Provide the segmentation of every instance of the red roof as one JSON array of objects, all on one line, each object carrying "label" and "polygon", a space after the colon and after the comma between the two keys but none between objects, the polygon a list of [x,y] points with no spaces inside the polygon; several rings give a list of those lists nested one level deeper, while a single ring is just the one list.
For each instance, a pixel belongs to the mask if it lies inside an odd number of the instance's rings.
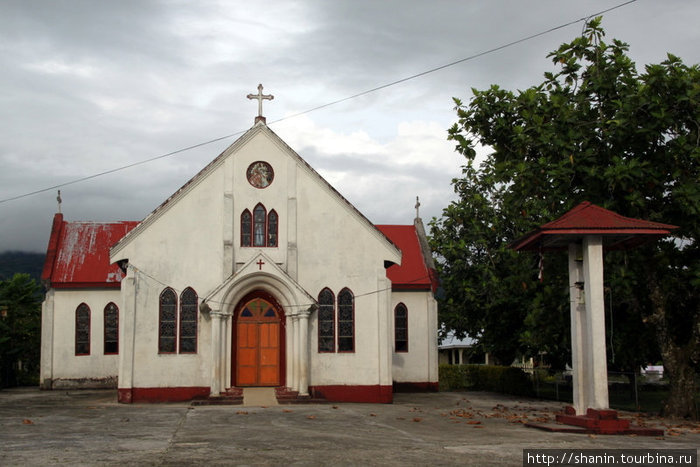
[{"label": "red roof", "polygon": [[402,251],[402,258],[401,265],[392,265],[387,270],[387,276],[392,282],[392,289],[397,290],[406,289],[435,290],[437,283],[437,276],[435,270],[426,266],[423,253],[415,226],[411,225],[377,225],[376,227],[396,245]]},{"label": "red roof", "polygon": [[63,215],[59,213],[55,215],[42,275],[42,281],[48,281],[51,287],[58,288],[119,288],[123,274],[118,265],[109,263],[109,249],[139,223],[131,221],[108,223],[82,222],[67,222],[63,220]]},{"label": "red roof", "polygon": [[586,201],[580,204],[557,219],[541,226],[512,243],[511,248],[518,250],[557,250],[566,248],[568,244],[581,238],[585,235],[602,235],[606,249],[625,249],[639,245],[651,239],[667,235],[673,230],[679,228],[676,226],[626,217]]}]

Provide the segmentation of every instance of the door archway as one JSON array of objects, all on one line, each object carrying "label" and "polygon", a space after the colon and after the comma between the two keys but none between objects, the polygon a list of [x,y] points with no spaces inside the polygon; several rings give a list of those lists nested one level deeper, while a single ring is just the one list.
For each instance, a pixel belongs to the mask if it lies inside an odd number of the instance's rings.
[{"label": "door archway", "polygon": [[271,294],[258,290],[246,295],[235,308],[233,324],[232,367],[232,385],[245,387],[270,386],[280,386],[284,384],[284,366],[285,361],[284,342],[284,313],[282,308]]}]

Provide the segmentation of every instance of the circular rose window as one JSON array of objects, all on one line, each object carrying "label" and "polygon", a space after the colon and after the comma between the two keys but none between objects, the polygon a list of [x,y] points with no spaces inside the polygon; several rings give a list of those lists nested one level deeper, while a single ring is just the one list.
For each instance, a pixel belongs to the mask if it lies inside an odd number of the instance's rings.
[{"label": "circular rose window", "polygon": [[258,161],[251,164],[246,171],[247,179],[251,185],[257,188],[265,188],[273,182],[274,174],[272,167],[267,163],[262,161]]}]

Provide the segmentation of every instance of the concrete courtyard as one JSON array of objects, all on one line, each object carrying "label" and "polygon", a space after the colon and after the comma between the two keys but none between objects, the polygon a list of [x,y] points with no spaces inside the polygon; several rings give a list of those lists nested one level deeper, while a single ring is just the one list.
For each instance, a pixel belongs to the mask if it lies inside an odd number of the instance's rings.
[{"label": "concrete courtyard", "polygon": [[[666,430],[665,437],[616,436],[552,433],[525,427],[523,421],[550,422],[564,404],[477,392],[448,392],[428,394],[396,394],[393,405],[336,403],[303,405],[232,406],[191,406],[187,403],[125,405],[116,403],[116,390],[42,391],[32,388],[0,390],[0,466],[70,465],[456,465],[522,465],[523,449],[600,449],[604,448],[645,449],[696,449],[700,444],[700,429],[698,424],[674,424],[662,419],[634,419]],[[634,417],[623,412],[622,417]]]}]

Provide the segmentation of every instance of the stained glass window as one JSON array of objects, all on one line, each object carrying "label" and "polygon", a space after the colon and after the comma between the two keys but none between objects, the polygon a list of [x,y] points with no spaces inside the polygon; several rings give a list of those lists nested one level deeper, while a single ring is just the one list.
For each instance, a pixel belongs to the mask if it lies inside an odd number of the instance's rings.
[{"label": "stained glass window", "polygon": [[195,353],[197,349],[197,321],[198,299],[197,294],[192,288],[188,287],[182,293],[180,299],[180,316],[179,353]]},{"label": "stained glass window", "polygon": [[279,216],[275,210],[270,211],[268,215],[266,208],[260,203],[253,209],[253,215],[247,208],[241,215],[241,247],[278,247],[278,238]]},{"label": "stained glass window", "polygon": [[354,352],[354,300],[352,292],[346,288],[341,291],[338,296],[338,352]]},{"label": "stained glass window", "polygon": [[395,308],[394,313],[395,323],[394,321],[395,343],[395,352],[408,352],[408,323],[407,308],[403,303],[399,303]]},{"label": "stained glass window", "polygon": [[241,215],[241,246],[246,247],[250,247],[252,242],[252,217],[250,211],[246,209]]},{"label": "stained glass window", "polygon": [[272,210],[268,216],[268,224],[267,228],[268,236],[267,247],[276,247],[277,245],[278,221],[278,217],[276,211]]},{"label": "stained glass window", "polygon": [[176,352],[177,313],[177,297],[173,289],[167,288],[160,294],[159,317],[159,353],[172,353]]},{"label": "stained glass window", "polygon": [[119,348],[118,327],[119,323],[118,319],[119,313],[118,307],[114,303],[110,302],[104,309],[104,354],[118,354]]},{"label": "stained glass window", "polygon": [[255,208],[253,214],[253,246],[259,246],[257,247],[265,246],[265,236],[266,210],[262,204],[258,204]]},{"label": "stained glass window", "polygon": [[75,346],[75,355],[90,355],[90,308],[85,303],[81,303],[77,308],[75,318],[76,323]]},{"label": "stained glass window", "polygon": [[318,314],[318,352],[334,352],[335,348],[335,299],[333,294],[327,287],[320,292],[318,300],[319,307]]}]

